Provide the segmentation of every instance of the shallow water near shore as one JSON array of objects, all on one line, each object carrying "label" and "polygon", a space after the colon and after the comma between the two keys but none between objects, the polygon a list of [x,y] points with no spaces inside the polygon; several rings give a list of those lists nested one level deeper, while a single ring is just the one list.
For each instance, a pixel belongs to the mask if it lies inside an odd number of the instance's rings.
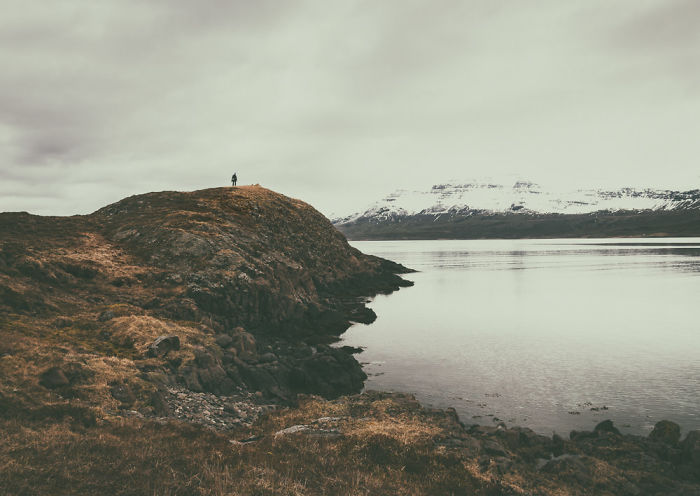
[{"label": "shallow water near shore", "polygon": [[405,276],[416,284],[390,295],[376,297],[369,305],[379,317],[372,325],[354,325],[343,335],[342,344],[366,348],[358,357],[368,375],[366,389],[412,392],[424,404],[439,407],[454,406],[465,423],[522,425],[544,434],[566,434],[573,429],[591,429],[600,421],[609,418],[625,433],[647,434],[658,420],[665,419],[679,423],[684,431],[700,428],[700,238],[623,239],[376,241],[351,242],[361,251],[394,260],[421,272]]}]

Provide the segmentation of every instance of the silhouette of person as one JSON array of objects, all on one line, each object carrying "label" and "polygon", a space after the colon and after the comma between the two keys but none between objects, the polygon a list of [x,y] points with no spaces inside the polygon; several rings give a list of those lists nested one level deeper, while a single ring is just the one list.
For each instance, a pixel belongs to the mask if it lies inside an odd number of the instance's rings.
[{"label": "silhouette of person", "polygon": [[232,186],[235,187],[237,183],[237,175],[235,172],[232,176],[231,180],[232,182]]}]

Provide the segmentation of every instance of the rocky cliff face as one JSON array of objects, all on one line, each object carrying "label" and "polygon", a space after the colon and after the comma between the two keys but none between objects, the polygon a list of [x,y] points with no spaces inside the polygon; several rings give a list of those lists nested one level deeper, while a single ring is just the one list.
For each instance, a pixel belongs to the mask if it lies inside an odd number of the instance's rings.
[{"label": "rocky cliff face", "polygon": [[107,408],[127,408],[148,413],[169,411],[166,389],[229,395],[257,392],[265,397],[291,402],[298,391],[332,396],[360,390],[365,377],[352,352],[327,346],[354,321],[370,322],[375,315],[364,306],[365,297],[411,285],[396,274],[408,271],[396,264],[354,250],[328,220],[306,203],[256,187],[220,188],[187,193],[163,192],[130,197],[87,216],[52,218],[19,213],[0,214],[0,372],[6,379],[0,387],[0,398],[18,397],[12,391],[23,391],[24,401],[35,404],[74,397]]}]

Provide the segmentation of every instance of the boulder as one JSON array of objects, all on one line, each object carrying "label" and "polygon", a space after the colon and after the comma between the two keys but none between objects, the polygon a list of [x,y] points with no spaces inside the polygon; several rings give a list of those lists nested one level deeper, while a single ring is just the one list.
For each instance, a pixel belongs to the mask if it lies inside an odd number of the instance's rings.
[{"label": "boulder", "polygon": [[199,376],[197,368],[189,365],[183,366],[180,370],[181,378],[187,388],[188,389],[195,392],[203,392],[203,388],[199,381]]},{"label": "boulder", "polygon": [[233,342],[233,338],[230,336],[226,334],[218,334],[215,338],[215,343],[216,341],[217,345],[224,349],[229,347]]},{"label": "boulder", "polygon": [[510,458],[503,456],[498,456],[493,459],[493,464],[492,468],[498,475],[503,475],[509,472],[513,466],[513,462]]},{"label": "boulder", "polygon": [[614,434],[619,435],[621,434],[619,430],[614,426],[612,420],[604,420],[595,426],[594,433],[600,434],[605,433],[610,433]]},{"label": "boulder", "polygon": [[514,427],[512,430],[518,433],[518,446],[523,447],[531,447],[545,445],[549,445],[552,443],[551,439],[543,435],[539,435],[529,428],[521,427]]},{"label": "boulder", "polygon": [[115,318],[115,315],[113,311],[109,310],[104,310],[98,317],[98,321],[103,322],[105,322]]},{"label": "boulder", "polygon": [[259,357],[259,362],[262,363],[268,363],[273,362],[277,360],[277,356],[274,354],[270,352],[264,354]]},{"label": "boulder", "polygon": [[158,337],[148,348],[148,356],[150,357],[165,356],[169,352],[173,350],[180,350],[180,338],[176,335],[164,335]]},{"label": "boulder", "polygon": [[686,461],[695,464],[696,466],[700,466],[700,430],[693,430],[688,433],[686,437],[681,443],[682,458]]},{"label": "boulder", "polygon": [[232,335],[233,347],[236,351],[238,356],[245,360],[254,359],[257,355],[257,346],[256,341],[253,335],[245,331],[245,329],[241,327],[237,327],[232,331]]},{"label": "boulder", "polygon": [[273,435],[276,437],[292,434],[307,432],[313,429],[307,425],[295,425],[278,431]]},{"label": "boulder", "polygon": [[121,382],[116,381],[109,384],[110,386],[110,395],[125,406],[129,406],[133,404],[136,400],[136,396],[131,389],[128,384]]},{"label": "boulder", "polygon": [[70,384],[70,383],[64,372],[58,367],[51,367],[42,373],[40,377],[39,384],[47,388],[53,389],[66,386]]},{"label": "boulder", "polygon": [[680,426],[672,421],[662,420],[655,425],[648,437],[653,440],[659,441],[668,444],[673,445],[677,444],[680,438]]},{"label": "boulder", "polygon": [[229,377],[224,369],[220,365],[216,364],[208,368],[198,369],[198,373],[199,383],[204,391],[219,394],[228,395],[234,392],[236,386],[233,380]]},{"label": "boulder", "polygon": [[358,354],[363,352],[365,348],[359,347],[354,347],[345,345],[339,348],[346,353],[351,354]]},{"label": "boulder", "polygon": [[279,384],[271,373],[264,367],[260,365],[256,366],[252,366],[243,364],[239,364],[238,369],[245,382],[252,390],[264,392],[269,392],[274,388],[278,388]]},{"label": "boulder", "polygon": [[164,392],[157,390],[150,395],[149,405],[153,408],[154,414],[160,417],[164,417],[168,416],[172,413]]},{"label": "boulder", "polygon": [[275,437],[285,436],[291,434],[305,434],[312,437],[318,437],[328,439],[336,439],[343,436],[343,433],[336,429],[323,429],[303,424],[295,425],[279,431],[275,432]]},{"label": "boulder", "polygon": [[488,453],[490,455],[501,457],[507,457],[507,452],[504,447],[495,441],[487,439],[482,442],[482,447],[484,452]]},{"label": "boulder", "polygon": [[300,363],[301,375],[294,370],[290,371],[290,379],[293,384],[298,385],[303,384],[303,388],[295,392],[319,394],[327,398],[334,398],[344,394],[358,393],[362,389],[366,376],[361,367],[352,357],[339,350],[329,348],[328,350],[316,354]]},{"label": "boulder", "polygon": [[217,361],[213,354],[206,349],[202,347],[195,347],[193,351],[194,352],[195,360],[196,365],[200,368],[210,368],[217,365]]}]

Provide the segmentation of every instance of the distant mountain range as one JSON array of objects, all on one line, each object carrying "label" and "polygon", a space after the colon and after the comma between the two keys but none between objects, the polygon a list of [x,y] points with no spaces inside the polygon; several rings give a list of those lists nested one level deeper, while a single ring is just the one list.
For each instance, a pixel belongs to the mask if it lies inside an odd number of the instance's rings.
[{"label": "distant mountain range", "polygon": [[345,217],[334,219],[334,224],[351,239],[483,238],[543,237],[648,236],[675,235],[681,236],[700,235],[700,190],[679,191],[655,189],[620,188],[616,190],[586,189],[564,192],[549,191],[532,182],[522,181],[506,184],[473,181],[459,184],[438,184],[424,191],[399,190],[380,200],[364,210]]}]

